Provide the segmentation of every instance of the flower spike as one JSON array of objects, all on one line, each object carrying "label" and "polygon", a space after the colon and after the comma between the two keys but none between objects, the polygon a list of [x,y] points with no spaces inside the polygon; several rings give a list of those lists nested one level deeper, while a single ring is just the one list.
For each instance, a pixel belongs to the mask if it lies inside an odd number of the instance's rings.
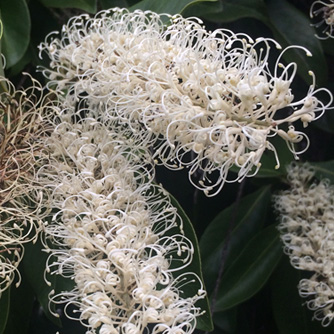
[{"label": "flower spike", "polygon": [[[236,34],[224,28],[210,33],[195,19],[187,19],[180,16],[159,15],[149,11],[136,11],[131,13],[123,8],[99,12],[95,17],[79,16],[74,18],[63,28],[61,36],[51,35],[40,46],[40,53],[46,52],[51,61],[49,69],[43,69],[44,75],[49,78],[49,87],[54,86],[59,90],[68,89],[68,94],[63,98],[71,105],[83,100],[92,108],[99,110],[101,117],[113,119],[127,126],[146,143],[155,144],[154,160],[170,169],[188,168],[190,181],[198,188],[212,196],[219,192],[225,182],[240,181],[244,178],[255,175],[260,168],[263,153],[268,150],[273,152],[279,167],[279,155],[270,139],[277,135],[283,138],[296,158],[299,153],[295,145],[308,138],[304,133],[296,131],[293,123],[300,121],[306,126],[322,115],[332,102],[332,94],[326,89],[315,89],[315,78],[312,72],[313,83],[304,97],[298,100],[294,97],[292,86],[297,68],[295,62],[285,65],[281,62],[282,56],[291,46],[282,51],[274,63],[270,63],[272,48],[280,49],[279,44],[271,39],[261,38],[255,41],[245,34]],[[318,100],[319,93],[324,91],[329,95],[329,103],[323,103]],[[234,165],[238,173],[232,180],[228,174]],[[167,27],[162,22],[166,18],[170,21]],[[309,54],[305,48],[295,46],[302,49]],[[285,124],[290,126],[287,132]]]}]

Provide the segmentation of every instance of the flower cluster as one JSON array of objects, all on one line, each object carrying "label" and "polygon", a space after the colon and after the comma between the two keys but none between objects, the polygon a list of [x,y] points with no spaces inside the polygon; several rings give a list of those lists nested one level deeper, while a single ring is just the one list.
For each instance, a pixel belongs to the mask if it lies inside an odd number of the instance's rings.
[{"label": "flower cluster", "polygon": [[313,25],[317,28],[322,27],[324,27],[322,31],[321,30],[321,35],[315,35],[320,39],[334,38],[334,1],[330,0],[330,2],[325,2],[317,0],[318,1],[314,1],[310,9],[310,17],[312,18],[316,16],[320,16],[320,21]]},{"label": "flower cluster", "polygon": [[3,90],[0,95],[0,295],[12,283],[16,271],[18,275],[17,267],[23,256],[22,243],[37,239],[37,228],[36,221],[42,217],[41,206],[43,198],[38,185],[34,184],[35,166],[36,160],[43,147],[40,140],[44,135],[45,127],[42,120],[41,112],[43,108],[44,100],[41,93],[41,88],[38,82],[31,78],[32,86],[24,90],[16,90],[12,83],[1,77],[0,84]]},{"label": "flower cluster", "polygon": [[328,326],[334,318],[334,201],[334,187],[329,184],[329,181],[324,179],[317,183],[312,181],[315,174],[311,167],[306,164],[302,165],[290,165],[288,169],[288,181],[290,185],[290,189],[282,192],[281,194],[275,197],[275,206],[279,213],[281,222],[278,227],[281,233],[281,238],[285,246],[285,252],[289,255],[291,263],[295,268],[312,272],[312,277],[300,280],[299,287],[300,296],[308,298],[307,304],[310,309],[315,311],[314,316],[317,319],[322,321],[322,326]]},{"label": "flower cluster", "polygon": [[[64,99],[72,106],[85,98],[91,109],[100,110],[100,114],[128,125],[134,133],[139,133],[148,143],[155,143],[155,160],[171,169],[188,168],[190,181],[199,188],[212,195],[220,191],[226,181],[241,181],[244,177],[256,174],[261,165],[261,158],[265,150],[273,151],[279,168],[279,157],[269,138],[277,135],[283,138],[297,159],[296,144],[305,139],[307,149],[308,139],[304,133],[296,130],[292,123],[299,120],[305,126],[322,115],[332,98],[329,92],[329,103],[325,106],[316,96],[325,89],[315,89],[315,76],[310,71],[313,81],[305,97],[295,100],[291,87],[296,71],[296,63],[282,65],[281,60],[285,50],[278,55],[273,63],[269,64],[272,55],[271,48],[281,49],[275,41],[263,38],[254,42],[249,36],[222,29],[211,32],[206,31],[198,19],[186,19],[180,16],[159,15],[149,11],[143,12],[138,10],[132,13],[122,8],[99,12],[94,18],[84,15],[72,18],[63,28],[60,39],[53,32],[40,47],[41,53],[45,51],[51,60],[49,69],[44,69],[43,73],[50,79],[49,85],[68,92]],[[228,173],[232,166],[237,166],[238,174],[234,179],[228,179]],[[284,122],[289,125],[287,129],[281,126]],[[167,27],[163,24],[167,19],[170,23]]]},{"label": "flower cluster", "polygon": [[[47,271],[52,274],[57,274],[72,278],[75,283],[73,290],[50,296],[53,302],[66,303],[66,311],[72,304],[79,313],[78,319],[88,328],[87,333],[114,334],[118,333],[131,334],[143,333],[150,328],[151,333],[191,333],[196,326],[196,318],[200,313],[200,309],[194,305],[197,300],[205,296],[202,284],[196,274],[186,272],[186,267],[192,260],[194,250],[191,242],[183,235],[181,219],[171,204],[168,196],[160,186],[153,184],[153,169],[149,152],[122,133],[114,133],[110,124],[99,122],[93,112],[89,111],[82,117],[83,110],[76,113],[67,109],[62,111],[57,118],[55,129],[45,144],[50,153],[49,160],[39,171],[37,176],[39,181],[50,193],[50,206],[57,211],[50,223],[45,225],[46,236],[55,248],[49,247],[50,256]],[[189,283],[198,288],[198,292],[193,296],[187,296],[182,289]],[[67,312],[67,316],[71,318],[75,316]]]}]

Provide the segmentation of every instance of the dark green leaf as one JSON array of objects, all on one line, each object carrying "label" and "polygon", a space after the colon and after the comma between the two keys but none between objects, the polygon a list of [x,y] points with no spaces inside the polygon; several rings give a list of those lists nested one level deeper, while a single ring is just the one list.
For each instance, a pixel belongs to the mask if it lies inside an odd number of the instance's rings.
[{"label": "dark green leaf", "polygon": [[273,275],[271,280],[272,300],[272,307],[275,320],[280,334],[318,334],[333,333],[333,327],[330,326],[326,328],[322,327],[320,321],[312,321],[313,313],[312,311],[308,310],[305,304],[306,299],[299,297],[297,286],[303,275],[308,275],[303,272],[292,267],[287,256],[283,256]]},{"label": "dark green leaf", "polygon": [[292,5],[285,0],[268,0],[268,12],[271,22],[270,26],[277,41],[284,47],[295,45],[299,45],[304,47],[312,53],[312,57],[307,56],[304,50],[296,49],[291,49],[284,54],[284,59],[289,62],[295,62],[298,66],[298,73],[306,82],[310,83],[311,79],[308,73],[311,69],[317,75],[317,84],[324,85],[327,79],[327,67],[320,41],[314,37],[315,31],[310,25],[309,19],[305,15]]},{"label": "dark green leaf", "polygon": [[25,66],[30,62],[32,57],[30,49],[30,47],[29,46],[22,58],[14,65],[8,70],[7,75],[8,77],[12,77],[18,75],[20,75]]},{"label": "dark green leaf", "polygon": [[2,293],[0,299],[0,334],[3,334],[6,326],[9,314],[10,304],[10,290],[9,288],[3,292]]},{"label": "dark green leaf", "polygon": [[[1,43],[2,44],[1,40],[3,35],[3,25],[1,19],[1,11],[0,14],[0,56],[2,53],[2,47]],[[0,76],[3,76],[4,78],[4,68],[3,59],[4,58],[0,57]],[[0,85],[0,92],[2,91],[2,87]]]},{"label": "dark green leaf", "polygon": [[323,48],[324,52],[332,56],[334,56],[334,43],[333,39],[329,38],[330,39],[324,40],[321,41]]},{"label": "dark green leaf", "polygon": [[271,225],[256,235],[246,246],[240,255],[224,274],[220,283],[217,295],[217,300],[215,306],[215,310],[219,311],[223,311],[233,307],[249,299],[259,291],[267,281],[278,262],[282,254],[282,247],[276,226]]},{"label": "dark green leaf", "polygon": [[215,312],[213,316],[213,320],[216,327],[220,328],[223,332],[225,334],[231,334],[235,333],[237,325],[237,308],[233,308],[223,312]]},{"label": "dark green leaf", "polygon": [[81,9],[88,12],[89,13],[95,13],[97,9],[96,0],[40,0],[40,1],[43,5],[47,7],[62,8],[76,8]]},{"label": "dark green leaf", "polygon": [[[192,225],[188,217],[180,205],[175,198],[171,194],[170,196],[172,205],[177,208],[177,211],[183,222],[183,227],[184,235],[191,241],[194,248],[193,260],[192,260],[191,264],[184,269],[180,271],[178,271],[178,275],[184,272],[193,272],[204,282],[202,274],[201,262],[198,243],[196,235]],[[197,328],[201,330],[208,331],[213,331],[213,326],[209,304],[207,296],[206,298],[199,300],[197,304],[201,309],[205,313],[197,318]],[[191,284],[186,284],[183,289],[186,295],[192,296],[196,294],[197,291],[195,285]]]},{"label": "dark green leaf", "polygon": [[15,334],[19,333],[21,334],[28,333],[30,323],[34,300],[34,294],[28,282],[23,273],[21,282],[18,288],[13,283],[10,288],[10,306],[9,315],[4,334]]},{"label": "dark green leaf", "polygon": [[223,5],[221,1],[215,1],[213,2],[199,2],[193,5],[186,8],[185,9],[182,14],[184,17],[188,17],[197,16],[204,17],[209,20],[210,20],[210,16],[213,15],[213,16],[221,14],[223,9]]},{"label": "dark green leaf", "polygon": [[266,217],[266,213],[270,205],[270,192],[269,187],[265,187],[241,199],[238,205],[234,204],[221,212],[210,224],[205,231],[200,240],[200,247],[203,266],[203,272],[209,292],[212,290],[218,274],[219,268],[221,264],[222,252],[224,251],[225,255],[224,268],[227,269],[229,265],[238,255],[252,236],[259,232],[265,221]]},{"label": "dark green leaf", "polygon": [[330,160],[332,161],[320,162],[315,162],[311,163],[311,164],[315,170],[316,176],[317,177],[320,179],[325,178],[329,179],[333,184],[334,182],[334,160]]},{"label": "dark green leaf", "polygon": [[128,6],[128,4],[126,0],[99,0],[99,2],[102,10],[103,9],[109,9],[115,7],[123,8],[127,8]]},{"label": "dark green leaf", "polygon": [[0,1],[0,8],[1,18],[3,25],[3,35],[1,41],[1,50],[6,59],[6,64],[7,68],[11,67],[19,61],[23,56],[29,44],[31,25],[29,11],[25,0],[13,0],[9,1]]},{"label": "dark green leaf", "polygon": [[[44,279],[44,275],[48,254],[42,251],[43,246],[39,240],[36,244],[30,243],[25,246],[25,255],[22,261],[22,266],[26,277],[33,289],[33,290],[47,317],[57,325],[60,326],[60,320],[52,315],[49,309],[49,294],[53,289],[57,292],[64,290],[70,291],[73,286],[73,281],[57,275],[46,278],[51,282],[51,286],[47,285]],[[50,305],[52,312],[55,312],[55,308],[53,304]]]},{"label": "dark green leaf", "polygon": [[[334,113],[330,110],[328,110],[323,116],[316,121],[313,125],[321,130],[331,134],[334,134]],[[332,91],[333,93],[334,89],[334,83],[333,81],[332,86],[333,88],[329,87],[332,85],[328,85],[331,92]]]},{"label": "dark green leaf", "polygon": [[142,0],[130,8],[131,12],[132,11],[136,9],[146,10],[150,10],[157,13],[166,13],[171,14],[171,15],[180,13],[185,10],[188,6],[201,2],[206,1],[214,2],[218,0],[180,0],[176,1],[164,0]]},{"label": "dark green leaf", "polygon": [[222,2],[222,9],[214,11],[208,13],[204,12],[204,18],[210,21],[217,22],[229,22],[248,17],[254,18],[259,20],[265,22],[267,21],[266,10],[266,6],[262,0],[227,0]]},{"label": "dark green leaf", "polygon": [[276,270],[271,282],[272,292],[273,313],[280,333],[289,334],[311,334],[310,330],[307,325],[306,306],[302,307],[302,300],[299,296],[297,286],[299,281],[297,270],[292,267],[288,260],[288,256],[283,256],[282,260]]}]

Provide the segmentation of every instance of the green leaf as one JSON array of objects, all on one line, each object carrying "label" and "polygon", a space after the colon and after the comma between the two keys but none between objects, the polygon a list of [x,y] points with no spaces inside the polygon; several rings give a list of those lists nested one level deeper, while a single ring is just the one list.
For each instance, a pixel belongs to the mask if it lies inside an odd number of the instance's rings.
[{"label": "green leaf", "polygon": [[309,19],[299,10],[285,0],[268,0],[268,14],[271,22],[269,26],[272,30],[275,38],[283,47],[294,45],[299,45],[305,47],[312,53],[312,57],[307,56],[304,50],[298,49],[291,49],[284,54],[284,59],[288,62],[296,62],[299,74],[305,81],[309,83],[311,82],[311,76],[307,73],[311,70],[317,75],[317,83],[321,85],[325,84],[327,80],[327,64],[325,59],[320,41],[314,37],[315,31],[310,25]]},{"label": "green leaf", "polygon": [[209,20],[211,15],[217,15],[218,13],[221,14],[224,7],[221,1],[211,1],[209,2],[198,2],[191,6],[186,7],[182,12],[182,15],[185,17],[199,16],[199,12],[200,13],[200,17],[204,17]]},{"label": "green leaf", "polygon": [[332,38],[328,38],[330,39],[322,40],[321,39],[322,48],[323,46],[324,53],[328,54],[332,56],[334,56],[334,42]]},{"label": "green leaf", "polygon": [[167,13],[172,15],[177,14],[182,12],[189,6],[200,2],[207,1],[214,2],[218,0],[180,0],[176,1],[164,0],[143,0],[129,8],[131,12],[132,11],[136,9],[146,10],[150,10],[157,13]]},{"label": "green leaf", "polygon": [[34,300],[34,294],[29,284],[24,275],[22,275],[22,279],[20,284],[18,288],[13,283],[10,288],[10,304],[9,315],[4,334],[15,334],[19,333],[21,334],[28,333],[30,323]]},{"label": "green leaf", "polygon": [[99,2],[102,10],[103,9],[107,9],[115,7],[123,8],[127,8],[128,6],[128,4],[126,0],[99,0]]},{"label": "green leaf", "polygon": [[223,312],[215,312],[213,316],[213,319],[215,326],[222,330],[224,334],[231,334],[235,333],[237,326],[237,308],[232,308],[228,310]]},{"label": "green leaf", "polygon": [[[2,44],[1,40],[3,35],[3,25],[1,19],[0,20],[0,56],[2,53],[2,47],[1,43]],[[0,76],[4,77],[4,68],[3,59],[4,58],[0,57]],[[3,87],[0,86],[0,92],[2,92],[4,90]],[[0,19],[1,17],[1,11],[0,13]]]},{"label": "green leaf", "polygon": [[278,232],[275,225],[271,225],[256,235],[246,246],[240,255],[224,274],[220,283],[217,295],[217,300],[215,306],[215,310],[219,311],[223,311],[233,307],[245,301],[254,295],[264,286],[277,264],[282,254],[282,246],[278,236]]},{"label": "green leaf", "polygon": [[96,13],[97,7],[96,0],[39,0],[43,5],[47,7],[62,8],[76,8],[81,9],[88,12],[89,13]]},{"label": "green leaf", "polygon": [[1,309],[0,316],[0,334],[3,334],[8,320],[10,305],[10,289],[6,289],[1,295],[0,300],[0,311]]},{"label": "green leaf", "polygon": [[[25,255],[22,261],[22,265],[26,276],[36,295],[38,300],[42,307],[47,317],[57,325],[60,326],[60,320],[54,317],[49,310],[49,294],[53,288],[47,285],[44,279],[44,273],[46,266],[46,262],[49,255],[42,251],[43,247],[39,239],[35,244],[30,243],[25,246]],[[51,278],[51,283],[56,284]]]},{"label": "green leaf", "polygon": [[297,286],[299,282],[300,271],[298,271],[292,267],[288,260],[288,256],[283,256],[282,260],[277,268],[271,280],[273,312],[276,323],[280,333],[285,334],[311,334],[310,329],[307,324],[308,322],[306,313],[307,309],[306,306],[302,307],[303,300],[301,298],[298,294]]},{"label": "green leaf", "polygon": [[313,168],[314,168],[316,177],[320,179],[325,178],[329,179],[331,182],[332,183],[334,184],[334,160],[330,160],[332,161],[320,162],[314,162],[310,163]]},{"label": "green leaf", "polygon": [[[321,130],[331,134],[334,134],[334,114],[332,110],[328,110],[328,111],[324,113],[324,115],[314,122],[313,125],[314,126]],[[328,88],[332,93],[334,90],[334,81],[328,84]],[[325,101],[325,99],[321,100],[324,101]]]},{"label": "green leaf", "polygon": [[10,1],[0,1],[0,12],[3,25],[3,35],[1,39],[1,50],[6,59],[6,67],[9,68],[16,64],[24,55],[29,45],[30,37],[31,24],[29,11],[25,0],[12,0]]},{"label": "green leaf", "polygon": [[[69,279],[66,279],[58,275],[54,275],[48,278],[52,286],[47,285],[44,279],[44,275],[47,259],[49,255],[43,251],[43,245],[39,240],[34,244],[30,243],[25,246],[25,255],[22,261],[22,265],[25,275],[38,299],[47,317],[58,326],[61,326],[60,319],[55,317],[49,310],[49,293],[53,290],[57,292],[64,290],[70,291],[73,286],[73,281]],[[55,312],[55,306],[51,303],[50,305],[52,312]]]},{"label": "green leaf", "polygon": [[280,334],[318,334],[333,333],[333,326],[322,327],[320,321],[312,321],[313,312],[309,310],[305,304],[306,299],[299,296],[298,290],[297,286],[303,275],[308,275],[304,272],[293,268],[289,262],[288,256],[283,256],[273,275],[270,282],[271,288],[272,307],[274,318]]},{"label": "green leaf", "polygon": [[[188,217],[180,205],[174,197],[170,193],[169,195],[170,199],[173,206],[177,208],[177,211],[182,220],[183,224],[183,228],[184,234],[191,242],[194,248],[193,259],[190,265],[180,271],[178,271],[178,275],[189,272],[195,273],[201,280],[204,284],[202,273],[201,262],[198,243],[196,235],[192,225]],[[198,301],[196,305],[198,305],[204,313],[197,318],[197,329],[205,331],[213,331],[213,325],[211,317],[211,313],[209,305],[209,301],[207,297]],[[192,296],[196,294],[197,288],[192,284],[188,284],[183,287],[183,289],[186,295]]]},{"label": "green leaf", "polygon": [[222,2],[223,5],[221,10],[214,11],[207,13],[204,12],[204,18],[210,21],[217,22],[231,22],[242,18],[246,18],[251,17],[259,20],[265,22],[267,21],[266,10],[266,6],[262,0],[226,0]]},{"label": "green leaf", "polygon": [[22,58],[7,71],[7,76],[9,77],[13,77],[18,75],[22,75],[21,73],[25,66],[30,62],[32,57],[30,48],[29,46]]},{"label": "green leaf", "polygon": [[[203,234],[200,240],[200,247],[203,266],[203,272],[208,290],[212,290],[218,274],[221,263],[222,251],[226,253],[224,268],[227,269],[229,265],[238,255],[252,236],[259,232],[265,221],[267,211],[270,206],[270,189],[266,186],[253,193],[242,198],[238,204],[235,204],[223,210],[209,225]],[[230,224],[232,219],[234,220],[233,225]]]}]

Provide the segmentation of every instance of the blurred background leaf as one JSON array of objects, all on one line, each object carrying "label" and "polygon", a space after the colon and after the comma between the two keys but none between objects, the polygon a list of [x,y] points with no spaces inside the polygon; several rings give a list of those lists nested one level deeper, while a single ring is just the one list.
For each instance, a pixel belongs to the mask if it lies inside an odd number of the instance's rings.
[{"label": "blurred background leaf", "polygon": [[311,164],[313,167],[314,168],[316,177],[320,179],[326,178],[330,180],[333,185],[334,183],[334,160],[330,160],[332,161],[318,162],[312,162]]},{"label": "blurred background leaf", "polygon": [[273,32],[275,39],[280,43],[283,48],[295,45],[303,46],[312,53],[312,57],[307,56],[304,50],[292,48],[284,54],[284,59],[288,62],[296,62],[298,74],[308,83],[313,83],[308,73],[311,69],[315,74],[317,79],[317,83],[321,86],[327,83],[328,69],[320,41],[314,37],[315,32],[314,28],[310,26],[310,20],[306,15],[285,0],[267,0],[268,14],[270,21],[269,25]]},{"label": "blurred background leaf", "polygon": [[215,310],[219,311],[223,311],[235,306],[247,300],[259,291],[267,281],[275,268],[282,254],[282,245],[279,239],[278,232],[275,225],[271,225],[257,234],[254,238],[251,239],[240,254],[222,277],[217,295],[217,300],[215,306]]},{"label": "blurred background leaf", "polygon": [[34,295],[33,291],[30,286],[23,273],[21,273],[22,279],[20,284],[18,288],[13,284],[11,285],[10,290],[10,303],[9,314],[5,329],[3,333],[6,334],[21,334],[28,333],[28,331],[30,324],[34,300]]},{"label": "blurred background leaf", "polygon": [[3,25],[3,35],[1,39],[1,51],[4,55],[6,60],[6,66],[11,67],[21,59],[26,51],[29,44],[31,27],[30,16],[28,8],[25,0],[13,0],[9,1],[0,1],[0,15]]},{"label": "blurred background leaf", "polygon": [[269,187],[264,187],[249,195],[241,199],[239,203],[235,203],[218,214],[214,220],[212,221],[204,232],[200,240],[200,247],[203,266],[203,273],[209,294],[213,289],[216,281],[223,256],[224,256],[224,270],[228,269],[229,266],[242,251],[249,240],[260,231],[266,220],[266,214],[268,209],[270,209],[270,191]]},{"label": "blurred background leaf", "polygon": [[313,316],[313,312],[309,310],[305,304],[307,299],[299,297],[297,286],[300,280],[310,275],[311,274],[293,268],[289,262],[288,256],[284,255],[272,276],[270,283],[272,298],[272,306],[275,320],[280,334],[326,334],[333,333],[333,327],[322,327],[319,321],[312,320]]},{"label": "blurred background leaf", "polygon": [[0,334],[3,334],[7,323],[9,314],[10,306],[10,289],[8,289],[3,292],[2,292],[0,300],[0,311],[1,309],[0,316]]},{"label": "blurred background leaf", "polygon": [[[56,313],[55,305],[49,302],[49,295],[52,290],[59,294],[62,291],[71,291],[74,285],[73,280],[65,278],[59,275],[46,275],[45,272],[46,265],[49,254],[43,251],[43,245],[39,239],[35,244],[29,242],[25,247],[25,255],[22,261],[22,266],[25,276],[31,287],[45,314],[52,322],[58,326],[62,326],[59,317],[55,317],[52,313]],[[49,281],[50,285],[46,284],[45,277]],[[49,306],[51,310],[50,312]]]},{"label": "blurred background leaf", "polygon": [[97,9],[97,5],[96,0],[39,0],[43,5],[47,7],[62,8],[75,8],[83,10],[89,13],[95,13]]},{"label": "blurred background leaf", "polygon": [[186,16],[191,16],[193,15],[198,16],[199,15],[206,19],[210,21],[222,23],[230,22],[235,21],[242,18],[247,18],[251,17],[259,20],[264,22],[268,21],[265,4],[263,0],[220,0],[214,4],[201,4],[200,9],[202,10],[197,10],[197,8],[193,7],[186,10]]},{"label": "blurred background leaf", "polygon": [[130,7],[131,12],[132,11],[136,9],[146,10],[150,10],[155,12],[158,13],[167,13],[172,15],[174,14],[181,13],[188,7],[195,4],[202,2],[215,2],[218,0],[176,0],[178,1],[162,0],[157,1],[155,0],[143,0]]}]

